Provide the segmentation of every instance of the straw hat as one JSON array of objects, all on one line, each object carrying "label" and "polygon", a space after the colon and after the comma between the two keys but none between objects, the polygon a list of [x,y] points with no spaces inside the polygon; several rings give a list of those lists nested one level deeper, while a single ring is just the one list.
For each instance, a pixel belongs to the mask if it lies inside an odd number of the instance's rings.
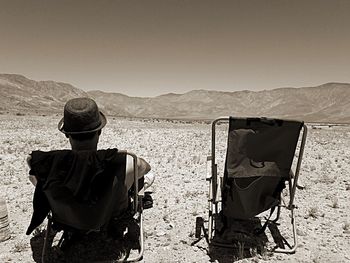
[{"label": "straw hat", "polygon": [[67,134],[83,134],[95,132],[102,129],[106,124],[107,120],[103,113],[99,111],[98,107],[95,101],[89,98],[76,98],[68,101],[64,108],[64,116],[58,124],[58,128],[62,133]]}]

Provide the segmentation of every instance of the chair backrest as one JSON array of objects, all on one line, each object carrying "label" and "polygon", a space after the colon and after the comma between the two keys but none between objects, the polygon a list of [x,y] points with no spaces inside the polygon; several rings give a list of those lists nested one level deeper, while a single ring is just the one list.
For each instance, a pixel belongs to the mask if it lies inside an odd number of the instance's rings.
[{"label": "chair backrest", "polygon": [[78,153],[70,151],[55,151],[43,153],[51,157],[43,159],[41,166],[47,167],[39,177],[46,177],[42,189],[50,205],[53,221],[76,229],[83,230],[99,229],[109,221],[112,215],[119,213],[128,206],[128,197],[125,182],[126,160],[126,152],[119,152],[115,149],[92,151],[86,151]]},{"label": "chair backrest", "polygon": [[231,117],[229,121],[229,128],[227,150],[224,175],[224,185],[222,193],[223,199],[223,212],[225,216],[234,218],[243,219],[250,218],[278,204],[280,194],[284,186],[285,180],[290,179],[290,172],[301,128],[303,127],[303,122],[296,121],[260,118],[233,118]]}]

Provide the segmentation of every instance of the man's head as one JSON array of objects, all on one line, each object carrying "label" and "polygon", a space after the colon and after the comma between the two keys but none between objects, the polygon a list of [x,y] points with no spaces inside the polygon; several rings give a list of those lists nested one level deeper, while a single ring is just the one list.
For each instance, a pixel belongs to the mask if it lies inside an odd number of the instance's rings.
[{"label": "man's head", "polygon": [[[87,98],[76,98],[68,101],[64,108],[64,116],[61,120],[58,125],[58,129],[62,132],[69,138],[73,148],[74,145],[82,145],[82,144],[87,146],[92,144],[97,146],[98,138],[102,129],[106,124],[107,120],[103,113],[99,111],[98,107],[94,100]],[[82,147],[85,148],[92,148],[90,147]]]}]

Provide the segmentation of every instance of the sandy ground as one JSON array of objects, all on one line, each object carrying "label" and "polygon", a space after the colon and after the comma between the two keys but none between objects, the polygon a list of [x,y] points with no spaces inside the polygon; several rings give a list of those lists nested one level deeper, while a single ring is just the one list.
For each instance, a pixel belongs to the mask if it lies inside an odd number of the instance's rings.
[{"label": "sandy ground", "polygon": [[[149,161],[157,177],[154,186],[154,208],[144,211],[145,221],[145,247],[144,262],[209,262],[213,260],[207,254],[208,247],[204,239],[195,246],[190,245],[194,238],[195,217],[200,215],[207,217],[207,205],[206,158],[209,152],[210,142],[210,126],[206,124],[191,124],[175,122],[141,121],[110,119],[102,134],[100,148],[116,147],[129,150]],[[296,202],[298,206],[296,217],[299,245],[296,253],[291,255],[270,253],[240,260],[242,262],[350,262],[350,181],[349,177],[350,163],[350,126],[310,126],[300,178],[301,183],[306,189],[297,191]],[[56,130],[59,117],[36,117],[0,115],[0,173],[2,180],[0,187],[0,195],[6,199],[10,222],[11,239],[0,244],[0,262],[33,262],[29,236],[24,235],[33,210],[31,202],[34,189],[27,178],[28,170],[25,160],[28,153],[35,149],[48,150],[69,148],[66,138]],[[219,166],[223,161],[225,138],[221,131],[219,141]],[[288,215],[282,211],[280,231],[288,233]]]}]

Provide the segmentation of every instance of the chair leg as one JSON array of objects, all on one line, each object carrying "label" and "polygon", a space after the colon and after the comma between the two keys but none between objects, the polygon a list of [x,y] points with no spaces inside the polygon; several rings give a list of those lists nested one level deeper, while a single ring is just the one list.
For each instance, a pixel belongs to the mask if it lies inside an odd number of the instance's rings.
[{"label": "chair leg", "polygon": [[144,251],[144,234],[143,219],[142,202],[143,201],[139,202],[139,206],[138,210],[134,216],[134,218],[137,222],[139,227],[140,232],[139,237],[139,245],[138,254],[135,256],[131,258],[130,255],[130,250],[126,252],[126,254],[121,258],[114,262],[137,262],[141,260],[142,260]]},{"label": "chair leg", "polygon": [[44,238],[44,242],[42,251],[42,255],[41,262],[44,263],[45,263],[46,254],[47,250],[49,237],[51,230],[52,219],[51,216],[48,216],[48,221],[46,231]]},{"label": "chair leg", "polygon": [[276,218],[273,220],[271,220],[272,222],[277,223],[277,222],[279,219],[281,211],[281,207],[279,204],[277,207]]},{"label": "chair leg", "polygon": [[297,239],[296,228],[294,212],[294,207],[292,207],[291,210],[291,220],[293,235],[293,244],[292,246],[287,243],[286,243],[289,248],[290,249],[276,248],[274,251],[274,252],[279,253],[284,253],[291,254],[295,253],[297,246]]}]

